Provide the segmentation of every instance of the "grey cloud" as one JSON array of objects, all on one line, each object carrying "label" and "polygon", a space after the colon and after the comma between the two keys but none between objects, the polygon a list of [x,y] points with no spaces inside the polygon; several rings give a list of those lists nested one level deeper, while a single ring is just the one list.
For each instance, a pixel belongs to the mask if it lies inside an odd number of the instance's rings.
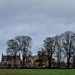
[{"label": "grey cloud", "polygon": [[[71,0],[65,0],[67,1],[63,0],[64,1],[56,0],[42,0],[44,1],[40,0],[36,1],[38,0],[34,1],[36,0],[24,0],[26,1],[22,0],[17,0],[13,1],[15,0],[11,1],[8,0],[5,5],[4,11],[5,11],[4,15],[6,17],[9,18],[10,17],[11,18],[12,17],[16,17],[21,15],[21,14],[30,16],[31,18],[31,16],[36,17],[35,15],[37,15],[37,12],[39,16],[40,14],[46,17],[47,16],[48,18],[48,15],[50,19],[50,17],[53,18],[53,17],[56,18],[54,17],[59,18],[62,16],[63,17],[67,17],[68,18],[69,17],[70,18],[74,16],[75,16],[74,11],[75,13],[75,8],[74,10],[75,4],[74,6],[75,1],[73,0],[69,1]],[[11,16],[7,17],[7,16],[9,15]],[[5,15],[5,14],[8,15],[6,16]]]},{"label": "grey cloud", "polygon": [[43,40],[48,36],[54,36],[68,30],[74,31],[75,33],[75,7],[74,9],[75,5],[75,0],[0,0],[0,47],[1,53],[4,52],[5,54],[6,50],[6,41],[17,36],[18,35],[28,35],[32,37],[34,44],[33,42],[32,50],[33,54],[35,54],[39,48],[40,48],[43,43]]}]

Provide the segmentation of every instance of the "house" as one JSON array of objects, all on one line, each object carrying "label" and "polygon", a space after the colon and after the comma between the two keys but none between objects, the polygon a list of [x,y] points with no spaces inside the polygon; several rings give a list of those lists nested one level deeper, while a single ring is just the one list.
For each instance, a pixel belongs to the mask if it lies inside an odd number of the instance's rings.
[{"label": "house", "polygon": [[31,68],[34,67],[34,57],[32,56],[27,56],[26,59],[26,66],[30,68],[31,66]]},{"label": "house", "polygon": [[[14,55],[3,55],[3,52],[2,54],[1,67],[4,68],[8,68],[6,67],[10,68],[14,68]],[[36,66],[34,64],[36,63],[34,63],[36,59],[36,56],[30,56],[30,55],[26,57],[26,59],[25,66],[29,68],[32,68]],[[20,56],[20,54],[18,55],[16,55],[16,60],[15,58],[16,62],[15,60],[15,66],[18,68],[23,68],[23,62]]]},{"label": "house", "polygon": [[[3,55],[3,52],[2,54],[2,58],[1,63],[2,67],[5,67],[3,68],[8,67],[14,68],[14,55]],[[15,64],[17,68],[18,66],[18,69],[21,65],[20,62],[21,64],[20,54],[16,56],[16,59]]]},{"label": "house", "polygon": [[[41,67],[40,65],[39,67],[40,63],[38,59],[38,56],[37,55],[33,56],[30,55],[26,57],[25,67],[26,66],[28,68],[38,68],[43,67],[43,68],[47,66],[48,66],[48,60],[46,59],[43,61]],[[2,59],[0,65],[0,67],[5,68],[14,68],[14,55],[3,55],[3,52],[2,55]],[[16,68],[23,68],[23,62],[21,56],[20,58],[20,54],[18,55],[16,55],[15,64]],[[53,63],[55,60],[53,58],[52,63],[52,68],[54,65],[54,63]]]}]

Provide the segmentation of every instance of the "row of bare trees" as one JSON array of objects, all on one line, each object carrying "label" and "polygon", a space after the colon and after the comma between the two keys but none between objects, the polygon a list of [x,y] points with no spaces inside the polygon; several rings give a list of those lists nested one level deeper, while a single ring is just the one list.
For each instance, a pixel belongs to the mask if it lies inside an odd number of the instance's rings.
[{"label": "row of bare trees", "polygon": [[[56,58],[55,59],[57,62],[57,67],[60,68],[61,66],[60,65],[61,61],[67,62],[67,68],[71,68],[71,66],[74,67],[73,64],[75,64],[75,62],[73,62],[75,59],[74,60],[75,54],[75,33],[70,31],[68,31],[64,33],[56,36],[54,37],[47,37],[44,41],[44,48],[43,48],[46,53],[43,57],[43,59],[45,55],[47,57],[49,69],[51,68],[52,58]],[[41,52],[40,50],[41,54],[43,53],[42,49]],[[73,65],[70,65],[71,64]]]},{"label": "row of bare trees", "polygon": [[[75,63],[75,62],[73,62],[73,58],[75,57],[75,33],[70,31],[68,31],[66,32],[61,34],[54,37],[47,37],[44,41],[43,47],[41,51],[38,51],[38,55],[37,55],[39,59],[41,67],[42,66],[43,66],[42,60],[43,61],[49,60],[48,61],[49,70],[51,68],[52,58],[56,58],[55,59],[57,62],[57,67],[60,68],[61,67],[60,64],[63,59],[66,59],[63,61],[67,62],[67,68],[70,68],[70,65],[71,63]],[[30,55],[31,53],[30,49],[32,44],[32,40],[30,36],[18,36],[13,39],[8,40],[7,43],[7,48],[8,46],[7,50],[7,54],[9,55],[13,54],[14,56],[14,67],[15,65],[15,61],[16,59],[15,58],[18,52],[21,52],[22,53],[23,67],[25,67],[25,64],[26,60],[25,60],[27,55]]]}]

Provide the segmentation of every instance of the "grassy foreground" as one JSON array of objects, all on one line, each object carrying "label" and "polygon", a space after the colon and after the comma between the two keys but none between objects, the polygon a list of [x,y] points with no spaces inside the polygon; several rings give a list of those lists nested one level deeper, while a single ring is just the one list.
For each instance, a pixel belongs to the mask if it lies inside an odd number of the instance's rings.
[{"label": "grassy foreground", "polygon": [[64,70],[66,69],[62,70],[63,69],[59,70],[54,70],[50,69],[52,70],[44,69],[0,69],[0,75],[75,75],[75,70],[74,69]]}]

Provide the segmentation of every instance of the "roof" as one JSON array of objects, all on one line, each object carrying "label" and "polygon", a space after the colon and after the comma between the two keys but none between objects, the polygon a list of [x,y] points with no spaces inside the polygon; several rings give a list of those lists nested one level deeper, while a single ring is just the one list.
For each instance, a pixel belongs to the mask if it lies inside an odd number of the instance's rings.
[{"label": "roof", "polygon": [[[2,61],[10,61],[14,60],[14,56],[7,55],[3,55],[2,57]],[[20,59],[20,56],[17,55],[16,57],[19,59]]]}]

